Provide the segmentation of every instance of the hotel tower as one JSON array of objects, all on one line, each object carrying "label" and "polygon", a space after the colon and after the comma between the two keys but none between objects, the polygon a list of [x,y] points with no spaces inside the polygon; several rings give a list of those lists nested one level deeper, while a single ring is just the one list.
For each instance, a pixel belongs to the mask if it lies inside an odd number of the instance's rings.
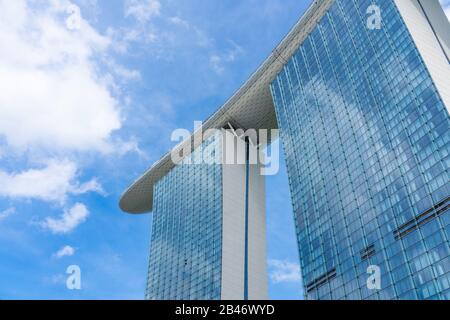
[{"label": "hotel tower", "polygon": [[[190,149],[179,162],[172,161],[171,153],[166,154],[127,190],[119,203],[124,211],[136,214],[152,212],[153,219],[146,299],[267,299],[265,181],[260,166],[249,162],[249,150],[265,146],[236,133],[236,129],[279,129],[286,161],[304,290],[307,299],[450,299],[450,63],[450,26],[438,0],[315,0],[300,20],[244,85],[185,142]],[[244,145],[243,161],[233,164],[210,161],[193,164],[196,157],[222,159],[229,150],[225,141],[228,136]],[[378,270],[380,280],[375,289],[367,284],[368,270]],[[216,134],[203,134],[210,129],[219,129]]]}]

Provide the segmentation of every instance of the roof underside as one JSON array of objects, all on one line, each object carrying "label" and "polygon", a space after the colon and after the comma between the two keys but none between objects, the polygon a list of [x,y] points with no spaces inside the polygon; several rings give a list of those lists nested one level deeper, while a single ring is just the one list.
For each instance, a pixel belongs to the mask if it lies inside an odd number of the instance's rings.
[{"label": "roof underside", "polygon": [[[334,0],[314,0],[307,12],[260,67],[240,89],[214,114],[203,124],[203,131],[214,128],[219,129],[230,123],[240,128],[265,129],[277,129],[277,122],[269,85],[322,17]],[[153,208],[153,186],[175,166],[171,159],[169,151],[142,176],[128,188],[121,198],[119,205],[123,211],[136,214],[150,212]],[[193,136],[203,132],[195,132],[191,137],[191,143],[193,150],[197,147],[193,142]],[[176,148],[181,148],[182,144]]]}]

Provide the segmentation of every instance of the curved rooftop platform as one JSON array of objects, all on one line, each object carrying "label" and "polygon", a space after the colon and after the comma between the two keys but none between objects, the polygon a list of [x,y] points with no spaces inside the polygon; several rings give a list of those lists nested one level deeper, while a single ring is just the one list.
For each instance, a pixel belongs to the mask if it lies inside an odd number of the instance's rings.
[{"label": "curved rooftop platform", "polygon": [[[314,0],[307,11],[270,55],[257,70],[237,92],[204,123],[202,128],[203,132],[194,132],[191,137],[191,145],[193,149],[197,147],[193,142],[200,140],[193,138],[209,129],[219,129],[231,123],[241,128],[264,129],[277,129],[277,122],[270,90],[271,83],[297,49],[303,42],[331,5],[333,0]],[[153,208],[153,186],[175,166],[171,159],[171,151],[169,151],[125,191],[120,200],[119,205],[122,210],[129,213],[138,214],[151,212]],[[182,149],[183,142],[174,149]]]}]

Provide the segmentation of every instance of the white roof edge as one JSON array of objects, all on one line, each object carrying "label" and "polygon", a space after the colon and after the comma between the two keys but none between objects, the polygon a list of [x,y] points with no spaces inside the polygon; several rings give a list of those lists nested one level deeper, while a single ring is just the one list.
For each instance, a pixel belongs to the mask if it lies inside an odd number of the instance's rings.
[{"label": "white roof edge", "polygon": [[[230,121],[240,122],[241,118],[251,124],[246,128],[256,128],[263,127],[269,129],[277,127],[276,120],[270,95],[269,87],[274,78],[313,29],[331,5],[334,0],[314,0],[306,12],[264,62],[236,92],[230,99],[203,123],[203,131],[214,128],[220,128]],[[138,214],[151,212],[153,208],[153,186],[175,166],[171,159],[171,151],[168,151],[160,160],[155,163],[123,193],[119,202],[119,206],[124,212]],[[249,120],[246,109],[258,107],[258,119]],[[191,138],[192,142],[194,135],[201,132],[194,132]],[[260,94],[264,92],[264,97],[259,99]],[[184,144],[177,145],[178,149]],[[197,147],[192,144],[193,148]]]}]

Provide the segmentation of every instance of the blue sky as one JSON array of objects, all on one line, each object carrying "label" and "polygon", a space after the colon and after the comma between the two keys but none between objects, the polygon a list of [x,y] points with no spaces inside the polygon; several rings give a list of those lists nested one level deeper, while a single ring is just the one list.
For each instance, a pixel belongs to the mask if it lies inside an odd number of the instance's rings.
[{"label": "blue sky", "polygon": [[[303,13],[311,1],[279,0],[212,1],[134,0],[47,0],[0,0],[0,138],[0,299],[122,299],[142,299],[144,294],[150,235],[151,215],[131,216],[120,212],[117,203],[122,191],[173,145],[169,135],[176,128],[192,129],[194,120],[204,120],[229,98],[262,62]],[[270,298],[302,298],[287,177],[283,166],[278,175],[268,178],[268,253],[270,269]],[[66,288],[66,267],[77,264],[81,269],[82,289],[71,291]]]},{"label": "blue sky", "polygon": [[[172,0],[72,0],[0,0],[0,158],[0,299],[78,299],[143,299],[150,235],[151,215],[131,216],[120,212],[117,203],[122,191],[172,146],[169,135],[176,128],[192,128],[194,120],[204,120],[230,97],[271,52],[309,5],[309,0],[176,1]],[[302,297],[297,252],[286,171],[283,165],[280,172],[267,180],[268,246],[271,299],[298,299]],[[66,288],[66,267],[79,264],[82,272],[82,289],[74,292]]]}]

